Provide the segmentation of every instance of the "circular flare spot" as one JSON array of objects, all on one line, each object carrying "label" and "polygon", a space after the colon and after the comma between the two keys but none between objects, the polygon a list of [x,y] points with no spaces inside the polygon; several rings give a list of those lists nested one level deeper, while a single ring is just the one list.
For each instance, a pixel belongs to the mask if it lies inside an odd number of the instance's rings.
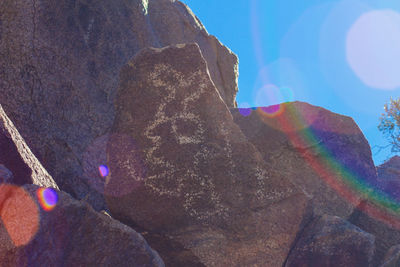
[{"label": "circular flare spot", "polygon": [[33,238],[37,232],[39,227],[39,211],[37,205],[29,194],[22,188],[12,185],[2,184],[0,187],[0,203],[2,203],[2,207],[0,216],[3,224],[8,233],[9,236],[15,246],[22,246],[28,244]]},{"label": "circular flare spot", "polygon": [[248,103],[243,103],[239,106],[238,110],[241,115],[245,117],[249,116],[252,112],[253,109],[252,109]]},{"label": "circular flare spot", "polygon": [[43,210],[47,211],[51,211],[56,205],[58,201],[58,195],[56,191],[54,189],[50,188],[39,188],[37,191],[37,197],[41,206]]},{"label": "circular flare spot", "polygon": [[99,172],[102,177],[106,177],[109,173],[108,167],[105,165],[100,165],[99,168]]},{"label": "circular flare spot", "polygon": [[392,90],[400,86],[400,75],[397,73],[400,68],[400,13],[394,11],[389,9],[372,11],[365,13],[359,17],[351,27],[347,34],[346,45],[346,54],[347,60],[351,68],[363,83],[370,87],[381,89]]},{"label": "circular flare spot", "polygon": [[257,107],[262,107],[276,105],[281,103],[293,101],[293,94],[292,90],[288,87],[279,87],[273,84],[269,84],[265,85],[257,91],[255,102]]},{"label": "circular flare spot", "polygon": [[257,106],[261,107],[260,109],[263,113],[269,117],[274,117],[281,114],[283,112],[283,108],[282,103],[288,102],[293,100],[293,94],[290,88],[286,87],[279,87],[272,84],[269,84],[264,86],[257,92],[256,101]]},{"label": "circular flare spot", "polygon": [[145,169],[141,157],[141,152],[133,138],[124,134],[115,133],[103,135],[97,138],[87,147],[83,157],[83,162],[84,178],[87,179],[89,185],[101,194],[110,195],[115,197],[125,195],[132,191],[143,183],[145,174]]},{"label": "circular flare spot", "polygon": [[283,111],[282,105],[280,104],[276,104],[278,105],[274,105],[266,107],[262,107],[260,108],[264,113],[266,115],[269,117],[274,117],[282,113]]}]

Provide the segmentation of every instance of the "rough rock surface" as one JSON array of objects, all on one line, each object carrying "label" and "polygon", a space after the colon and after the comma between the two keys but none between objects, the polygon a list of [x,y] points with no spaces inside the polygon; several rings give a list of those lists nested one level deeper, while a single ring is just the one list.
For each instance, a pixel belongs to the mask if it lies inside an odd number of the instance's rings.
[{"label": "rough rock surface", "polygon": [[361,180],[376,182],[376,171],[372,158],[369,144],[356,124],[351,118],[333,113],[325,109],[301,102],[292,102],[275,106],[253,109],[231,109],[234,119],[250,142],[260,151],[264,159],[273,169],[278,170],[281,175],[287,177],[307,194],[313,197],[313,204],[315,213],[335,215],[345,218],[351,214],[354,208],[359,202],[359,192],[350,191],[346,183]]},{"label": "rough rock surface", "polygon": [[375,245],[376,243],[376,250],[374,260],[374,266],[377,266],[382,263],[384,256],[391,247],[397,245],[400,239],[400,218],[397,216],[392,216],[386,210],[382,209],[369,201],[364,200],[360,204],[350,217],[349,220],[351,223],[359,227],[363,230],[374,235],[376,238]]},{"label": "rough rock surface", "polygon": [[379,179],[393,180],[398,179],[400,180],[400,156],[394,156],[379,166],[377,167],[377,171]]},{"label": "rough rock surface", "polygon": [[338,266],[365,267],[371,266],[373,256],[375,247],[374,242],[374,236],[361,230],[357,227],[342,219],[336,216],[323,215],[317,218],[305,228],[289,255],[285,267],[334,267]]},{"label": "rough rock surface", "polygon": [[0,178],[1,182],[11,183],[19,185],[28,184],[35,184],[41,186],[58,188],[52,177],[51,177],[31,151],[12,122],[4,111],[0,104]]},{"label": "rough rock surface", "polygon": [[72,198],[69,194],[57,190],[58,201],[54,208],[49,211],[44,210],[37,193],[40,187],[33,185],[26,185],[22,187],[7,185],[0,185],[0,214],[2,222],[0,228],[0,261],[2,266],[130,266],[165,266],[156,252],[151,249],[141,235],[125,225],[105,215],[96,212],[88,205]]},{"label": "rough rock surface", "polygon": [[400,156],[394,156],[386,162],[377,167],[378,179],[378,188],[382,190],[397,201],[400,201]]},{"label": "rough rock surface", "polygon": [[101,194],[92,189],[91,180],[98,177],[98,172],[91,167],[99,163],[93,162],[88,155],[97,139],[107,134],[114,120],[113,103],[121,66],[125,65],[142,47],[161,47],[171,44],[190,42],[198,42],[206,60],[214,83],[228,106],[234,106],[235,96],[237,89],[237,57],[214,37],[208,34],[203,26],[186,5],[174,0],[119,0],[107,1],[61,0],[57,1],[45,0],[1,0],[0,8],[0,102],[34,153],[57,182],[61,189],[80,199],[86,197],[97,211],[105,207]]},{"label": "rough rock surface", "polygon": [[350,217],[350,221],[364,230],[373,234],[376,236],[376,252],[374,262],[375,265],[381,264],[385,254],[389,252],[387,251],[392,247],[399,244],[400,236],[400,219],[398,215],[400,196],[400,156],[394,156],[389,160],[377,167],[378,181],[375,187],[375,190],[380,199],[386,193],[387,199],[397,204],[391,207],[396,209],[393,216],[393,209],[383,209],[377,205],[376,200],[374,203],[369,200],[363,201]]},{"label": "rough rock surface", "polygon": [[396,267],[400,266],[400,245],[396,245],[396,246],[391,247],[384,257],[383,264],[379,267]]},{"label": "rough rock surface", "polygon": [[0,164],[0,183],[13,183],[14,177],[13,178],[13,173],[2,164]]},{"label": "rough rock surface", "polygon": [[[266,166],[261,156],[247,140],[233,120],[227,107],[219,96],[208,74],[206,63],[197,44],[186,44],[157,49],[144,49],[127,65],[122,69],[120,78],[121,82],[115,102],[116,118],[108,141],[107,150],[109,173],[105,180],[105,193],[112,216],[133,227],[138,226],[150,232],[166,236],[194,254],[204,266],[282,266],[291,245],[306,215],[307,197],[284,177],[277,175]],[[167,265],[171,258],[184,258],[186,251],[164,251],[156,248]]]}]

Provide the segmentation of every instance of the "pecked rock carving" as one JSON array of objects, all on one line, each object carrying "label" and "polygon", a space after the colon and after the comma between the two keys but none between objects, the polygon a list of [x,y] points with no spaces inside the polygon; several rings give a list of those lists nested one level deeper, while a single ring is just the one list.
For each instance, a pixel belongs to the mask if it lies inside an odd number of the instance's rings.
[{"label": "pecked rock carving", "polygon": [[[109,174],[104,193],[112,216],[133,227],[141,228],[154,235],[164,235],[193,253],[201,263],[207,266],[243,266],[256,265],[281,266],[303,220],[308,218],[307,207],[308,199],[285,178],[266,168],[261,156],[247,140],[233,121],[231,114],[222,100],[210,78],[205,61],[197,44],[185,44],[158,49],[154,48],[142,50],[130,63],[123,68],[120,77],[121,82],[115,102],[116,117],[107,146]],[[166,263],[185,254],[157,249]],[[131,145],[120,140],[131,140]],[[113,138],[113,136],[124,136],[124,138]]]},{"label": "pecked rock carving", "polygon": [[[98,158],[84,158],[93,148],[95,142],[100,138],[108,136],[114,117],[113,103],[118,83],[120,68],[130,60],[140,49],[147,47],[161,47],[173,44],[191,42],[198,42],[208,66],[211,78],[226,105],[234,107],[237,89],[238,63],[237,57],[214,37],[208,34],[205,28],[187,6],[176,0],[91,1],[81,0],[39,1],[5,0],[0,2],[0,31],[1,35],[0,50],[0,103],[13,121],[34,154],[54,178],[60,188],[80,199],[85,198],[97,211],[105,208],[101,190],[95,189],[92,184],[101,183],[97,170]],[[84,168],[84,161],[92,160],[87,166],[94,166],[89,170]]]}]

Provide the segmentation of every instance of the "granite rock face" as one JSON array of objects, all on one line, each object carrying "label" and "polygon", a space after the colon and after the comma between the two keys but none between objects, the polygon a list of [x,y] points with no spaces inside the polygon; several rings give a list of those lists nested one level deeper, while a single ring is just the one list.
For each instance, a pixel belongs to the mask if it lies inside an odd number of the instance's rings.
[{"label": "granite rock face", "polygon": [[[121,82],[115,102],[116,117],[108,140],[107,153],[109,173],[104,182],[104,193],[112,216],[133,227],[141,228],[155,235],[163,235],[193,253],[195,266],[282,266],[290,247],[303,220],[307,218],[308,198],[288,180],[268,168],[255,148],[247,140],[233,120],[228,108],[221,99],[209,76],[206,63],[197,44],[184,44],[158,49],[144,49],[127,65],[122,69],[120,77]],[[186,266],[191,266],[184,256],[187,251],[165,251],[156,248],[167,265],[171,258],[184,258]]]},{"label": "granite rock face", "polygon": [[272,169],[278,170],[281,175],[287,177],[313,199],[314,212],[318,214],[328,214],[347,218],[358,204],[361,196],[359,192],[353,192],[351,184],[360,180],[375,184],[377,179],[375,167],[372,158],[369,144],[356,124],[351,118],[333,113],[325,109],[301,102],[292,102],[275,106],[252,109],[230,109],[235,121],[250,142],[255,146]]},{"label": "granite rock face", "polygon": [[391,247],[397,245],[400,239],[400,230],[399,217],[390,213],[386,210],[367,200],[363,200],[360,204],[350,217],[349,221],[363,230],[372,234],[376,237],[376,250],[374,258],[374,266],[377,266],[382,263],[385,255]]},{"label": "granite rock face", "polygon": [[53,179],[43,167],[27,145],[12,122],[4,111],[0,104],[0,182],[10,183],[18,185],[29,184],[37,184],[35,185],[57,188],[58,187]]},{"label": "granite rock face", "polygon": [[[382,263],[385,255],[391,247],[399,244],[400,236],[400,219],[398,215],[398,204],[400,200],[400,157],[394,155],[391,159],[377,167],[378,179],[374,189],[378,197],[373,200],[367,199],[361,202],[349,219],[351,223],[356,225],[365,231],[374,234],[376,238],[376,251],[374,260],[374,264],[377,266]],[[389,203],[391,202],[390,206],[382,207],[381,204],[383,198]]]},{"label": "granite rock face", "polygon": [[335,216],[324,215],[317,218],[309,225],[304,230],[289,255],[285,267],[318,267],[322,266],[327,267],[341,266],[364,267],[371,267],[375,248],[374,241],[374,236],[361,230],[361,229],[340,218]]},{"label": "granite rock face", "polygon": [[161,266],[165,266],[157,253],[150,248],[142,236],[127,226],[105,215],[96,212],[88,205],[74,199],[67,193],[56,190],[52,191],[58,196],[58,201],[52,209],[42,203],[38,193],[42,189],[35,185],[26,185],[22,187],[7,185],[0,185],[1,196],[0,200],[1,206],[0,214],[2,223],[0,227],[0,261],[3,266]]},{"label": "granite rock face", "polygon": [[61,189],[80,199],[86,197],[97,211],[105,207],[101,193],[93,189],[92,180],[98,178],[99,174],[96,170],[100,163],[94,162],[89,156],[99,138],[106,136],[110,129],[114,119],[113,103],[121,66],[125,64],[141,49],[148,46],[161,47],[171,44],[190,42],[198,42],[208,65],[211,77],[225,103],[229,106],[234,106],[237,89],[237,57],[214,37],[209,35],[203,26],[186,5],[174,0],[124,0],[102,1],[64,0],[57,1],[43,0],[26,1],[22,0],[5,0],[0,2],[0,103],[13,121],[30,148],[57,182]]},{"label": "granite rock face", "polygon": [[378,179],[378,187],[386,193],[391,197],[397,201],[400,201],[400,156],[394,156],[386,162],[377,167]]},{"label": "granite rock face", "polygon": [[400,245],[396,245],[396,246],[391,247],[384,257],[383,264],[379,267],[395,267],[400,266]]},{"label": "granite rock face", "polygon": [[396,179],[400,180],[400,156],[394,156],[379,166],[377,166],[377,170],[378,176],[380,180],[396,180]]}]

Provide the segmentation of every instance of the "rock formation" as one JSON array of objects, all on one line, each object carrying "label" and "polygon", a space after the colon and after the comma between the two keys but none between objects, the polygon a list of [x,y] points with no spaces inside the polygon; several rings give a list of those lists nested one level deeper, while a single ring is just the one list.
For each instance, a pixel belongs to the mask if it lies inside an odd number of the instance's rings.
[{"label": "rock formation", "polygon": [[150,248],[142,236],[127,226],[105,215],[95,212],[91,207],[84,203],[76,200],[66,193],[56,190],[47,189],[34,185],[26,185],[22,187],[7,185],[0,185],[0,215],[2,223],[0,227],[0,258],[1,266],[134,266],[165,266],[158,254]]},{"label": "rock formation", "polygon": [[[352,119],[305,103],[297,102],[253,109],[237,109],[235,99],[237,90],[238,58],[210,34],[187,6],[176,0],[129,0],[97,1],[77,0],[41,1],[1,0],[0,5],[0,261],[2,266],[131,266],[267,266],[392,266],[397,264],[400,222],[398,215],[400,197],[398,193],[400,158],[394,158],[378,168],[378,179],[368,143]],[[379,210],[380,195],[388,213]]]},{"label": "rock formation", "polygon": [[362,180],[374,184],[377,180],[375,167],[373,163],[369,144],[356,124],[351,118],[333,113],[325,109],[300,102],[293,102],[274,106],[255,109],[231,109],[234,119],[248,139],[260,152],[270,168],[279,170],[280,174],[287,177],[307,194],[313,198],[313,205],[315,213],[335,215],[347,218],[359,202],[360,192],[351,191],[352,183]]},{"label": "rock formation", "polygon": [[[360,204],[350,217],[349,221],[365,231],[375,235],[376,239],[376,251],[374,261],[374,265],[378,266],[384,259],[385,255],[391,247],[399,244],[400,236],[400,216],[398,216],[400,196],[398,189],[400,189],[400,177],[398,174],[400,170],[399,161],[399,157],[395,156],[388,161],[377,167],[378,177],[378,181],[375,190],[379,198],[377,198],[378,202],[373,202],[367,199],[361,202]],[[387,200],[390,205],[385,207],[380,206],[382,200]]]},{"label": "rock formation", "polygon": [[395,267],[400,266],[400,245],[396,245],[396,246],[391,247],[387,253],[384,258],[383,263],[380,267]]},{"label": "rock formation", "polygon": [[[162,49],[144,49],[127,65],[122,70],[115,105],[115,121],[108,142],[107,153],[109,173],[104,182],[107,204],[112,216],[133,227],[138,226],[150,232],[163,234],[193,252],[204,266],[281,266],[303,220],[307,219],[307,197],[284,177],[267,168],[261,156],[247,140],[233,120],[228,108],[220,97],[210,78],[205,61],[197,44],[187,44],[167,47]],[[160,255],[167,263],[170,256],[159,250]]]},{"label": "rock formation", "polygon": [[4,111],[0,103],[0,178],[1,182],[12,183],[17,185],[30,184],[32,183],[40,186],[58,188],[53,179],[43,167],[27,145],[12,122]]},{"label": "rock formation", "polygon": [[381,181],[384,180],[394,180],[399,179],[400,181],[400,156],[394,156],[379,166],[377,166],[377,170],[378,176]]},{"label": "rock formation", "polygon": [[386,193],[391,197],[400,202],[400,156],[394,156],[384,163],[377,167],[378,177],[378,187]]},{"label": "rock formation", "polygon": [[14,180],[13,173],[2,164],[0,164],[0,183],[13,183]]},{"label": "rock formation", "polygon": [[333,267],[337,266],[366,267],[371,267],[375,248],[374,243],[374,236],[365,232],[344,220],[335,216],[325,215],[317,218],[311,223],[306,228],[290,253],[285,267]]},{"label": "rock formation", "polygon": [[211,78],[228,106],[235,106],[235,95],[237,91],[237,57],[214,37],[209,35],[203,26],[186,5],[174,0],[124,0],[102,1],[66,0],[55,1],[45,0],[35,1],[13,0],[0,1],[0,102],[33,152],[56,180],[59,187],[80,199],[86,197],[97,211],[105,207],[101,194],[94,190],[90,181],[98,176],[97,170],[85,169],[83,165],[92,166],[96,163],[86,156],[98,138],[108,133],[114,120],[113,103],[121,66],[125,65],[142,47],[162,47],[171,44],[194,42],[198,43],[207,62]]}]

